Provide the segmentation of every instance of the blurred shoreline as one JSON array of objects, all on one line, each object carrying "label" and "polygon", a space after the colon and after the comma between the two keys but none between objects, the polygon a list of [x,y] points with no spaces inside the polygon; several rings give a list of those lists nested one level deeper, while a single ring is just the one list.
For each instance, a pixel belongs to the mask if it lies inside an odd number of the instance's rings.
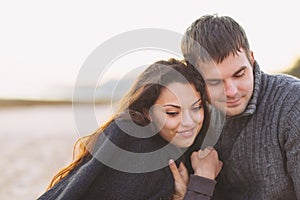
[{"label": "blurred shoreline", "polygon": [[[25,99],[0,99],[0,108],[7,108],[18,107],[37,106],[61,106],[68,106],[68,105],[72,106],[73,102],[68,100],[43,100]],[[98,100],[94,103],[97,105],[104,105],[110,103],[110,100]],[[88,105],[93,103],[91,102],[87,102],[81,101],[83,102],[77,102],[76,104]]]},{"label": "blurred shoreline", "polygon": [[[72,157],[73,145],[80,137],[89,134],[102,124],[109,116],[112,111],[112,107],[108,104],[98,104],[93,107],[93,120],[86,116],[86,111],[90,112],[91,104],[79,104],[76,108],[79,114],[83,117],[81,121],[76,121],[72,103],[66,102],[47,102],[18,101],[16,102],[6,102],[0,106],[0,137],[0,159],[1,163],[0,167],[1,171],[0,178],[0,200],[36,199],[44,192],[54,175],[63,167],[70,163]],[[95,121],[92,125],[89,121]]]}]

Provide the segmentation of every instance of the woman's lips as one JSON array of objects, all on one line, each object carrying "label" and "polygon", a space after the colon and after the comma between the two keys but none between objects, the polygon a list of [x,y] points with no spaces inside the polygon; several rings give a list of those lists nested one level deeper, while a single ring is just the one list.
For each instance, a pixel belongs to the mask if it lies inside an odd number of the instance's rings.
[{"label": "woman's lips", "polygon": [[179,130],[178,134],[184,137],[188,137],[187,138],[192,136],[194,133],[194,129],[196,128],[191,128],[191,129],[180,131]]}]

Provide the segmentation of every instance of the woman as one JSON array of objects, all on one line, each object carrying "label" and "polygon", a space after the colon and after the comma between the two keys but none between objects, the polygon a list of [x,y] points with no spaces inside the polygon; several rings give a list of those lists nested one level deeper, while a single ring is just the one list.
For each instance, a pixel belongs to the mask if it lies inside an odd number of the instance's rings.
[{"label": "woman", "polygon": [[[195,159],[199,153],[194,153],[201,145],[209,124],[208,109],[206,105],[207,98],[204,81],[195,69],[187,66],[182,62],[172,59],[168,61],[158,61],[147,68],[138,78],[130,90],[123,98],[116,113],[101,127],[91,135],[81,141],[80,155],[67,167],[59,172],[53,179],[47,192],[40,197],[40,199],[169,199],[182,199],[186,191],[187,177],[187,171],[204,177],[203,183],[213,181],[205,178],[214,179],[220,170],[220,163],[210,165],[199,165],[199,159]],[[219,161],[217,157],[207,156],[215,161]],[[197,162],[190,163],[191,153],[193,158]],[[204,174],[215,174],[215,177],[209,177]],[[170,162],[169,169],[168,162],[172,158],[175,162]],[[191,194],[188,186],[187,197]],[[178,170],[175,164],[179,165]],[[204,166],[204,170],[199,166]]]}]

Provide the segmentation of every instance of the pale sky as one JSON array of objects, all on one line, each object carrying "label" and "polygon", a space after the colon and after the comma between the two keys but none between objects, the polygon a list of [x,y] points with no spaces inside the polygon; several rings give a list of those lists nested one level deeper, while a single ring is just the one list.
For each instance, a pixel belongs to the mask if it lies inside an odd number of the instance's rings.
[{"label": "pale sky", "polygon": [[[28,97],[51,91],[55,87],[72,86],[81,67],[89,55],[100,45],[112,37],[127,31],[143,28],[157,28],[171,30],[183,34],[186,28],[195,20],[202,15],[209,14],[229,15],[242,25],[245,30],[256,59],[265,72],[277,72],[293,64],[294,60],[300,56],[300,44],[299,9],[297,1],[286,0],[278,3],[255,0],[249,1],[240,1],[188,0],[179,2],[162,0],[142,1],[117,1],[113,0],[107,1],[71,1],[55,0],[49,1],[33,0],[23,1],[9,0],[11,1],[0,1],[0,97]],[[154,56],[141,56],[137,54],[135,59],[141,59],[139,64],[147,64],[169,56],[164,53],[160,54],[156,52]],[[131,61],[122,61],[132,65]],[[143,59],[139,57],[148,57]]]}]

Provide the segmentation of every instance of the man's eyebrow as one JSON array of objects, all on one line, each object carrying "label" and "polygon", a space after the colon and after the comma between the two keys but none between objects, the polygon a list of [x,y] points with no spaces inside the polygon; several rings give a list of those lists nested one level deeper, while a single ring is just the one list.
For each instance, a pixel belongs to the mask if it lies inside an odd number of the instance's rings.
[{"label": "man's eyebrow", "polygon": [[232,75],[235,76],[239,74],[239,73],[247,68],[246,66],[243,66]]}]

